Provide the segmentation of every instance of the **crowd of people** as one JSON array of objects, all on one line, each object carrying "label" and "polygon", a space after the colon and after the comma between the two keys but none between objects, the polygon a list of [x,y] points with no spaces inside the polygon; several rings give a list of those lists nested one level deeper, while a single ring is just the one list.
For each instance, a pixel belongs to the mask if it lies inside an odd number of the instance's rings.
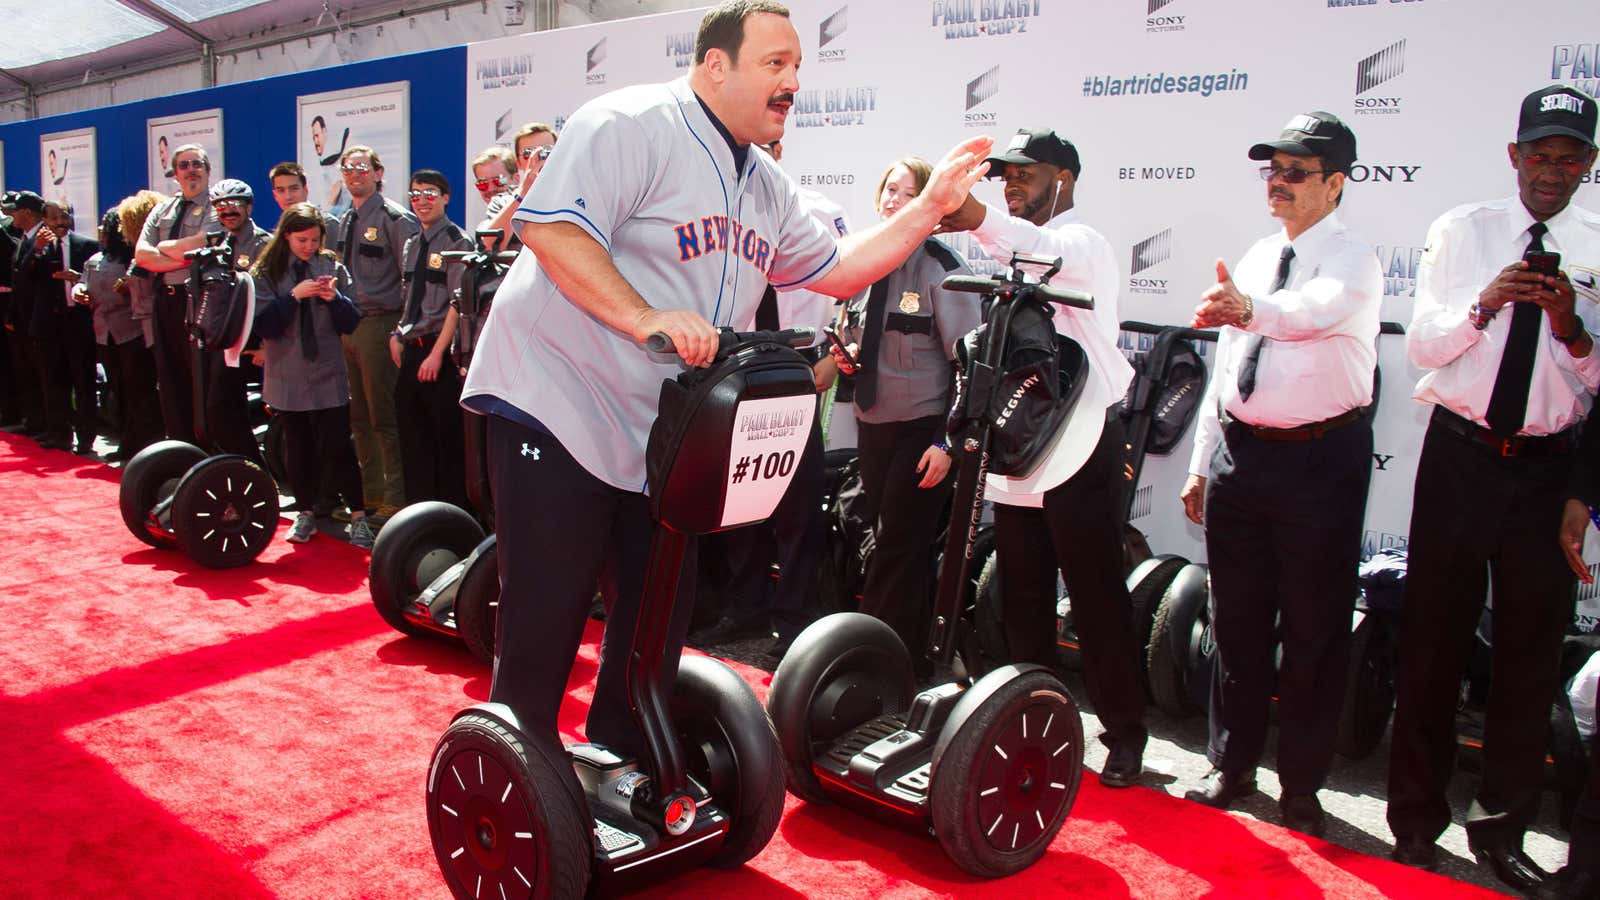
[{"label": "crowd of people", "polygon": [[[211,351],[191,355],[185,324],[187,254],[221,234],[237,267],[256,276],[262,397],[283,422],[296,518],[288,540],[309,540],[332,503],[347,506],[352,542],[370,546],[374,527],[410,500],[466,501],[460,408],[488,417],[485,458],[495,497],[503,596],[492,699],[513,706],[529,728],[553,731],[596,582],[607,569],[619,579],[609,626],[636,621],[649,534],[643,451],[658,383],[680,367],[636,346],[663,331],[688,366],[711,361],[717,326],[834,325],[841,340],[813,356],[819,393],[848,375],[833,416],[851,410],[875,542],[860,608],[889,622],[919,660],[927,638],[933,542],[955,452],[943,424],[951,399],[953,343],[982,321],[978,301],[939,286],[967,266],[935,233],[969,232],[995,260],[1020,252],[1062,258],[1054,284],[1095,296],[1093,310],[1056,308],[1054,328],[1083,347],[1090,373],[1075,415],[1091,420],[1098,438],[1077,449],[1062,442],[1030,473],[990,477],[1008,644],[1016,659],[1052,663],[1057,573],[1070,591],[1089,695],[1111,752],[1099,780],[1112,788],[1137,784],[1143,772],[1145,702],[1121,549],[1124,434],[1115,410],[1134,373],[1117,345],[1119,273],[1109,242],[1082,218],[1073,197],[1083,167],[1076,147],[1049,128],[1022,129],[998,153],[986,137],[962,142],[935,164],[913,156],[890,163],[877,184],[878,224],[850,232],[841,213],[782,173],[779,142],[798,81],[799,42],[781,4],[736,0],[707,13],[686,79],[598,98],[571,117],[558,154],[553,129],[532,123],[469,163],[497,247],[533,253],[501,286],[469,372],[450,359],[461,270],[440,255],[471,244],[446,214],[451,182],[430,168],[410,173],[406,205],[385,197],[383,161],[370,146],[345,146],[339,163],[352,209],[334,221],[307,202],[304,171],[286,162],[269,173],[282,216],[271,235],[253,224],[251,188],[238,180],[212,182],[205,150],[188,144],[170,154],[179,195],[133,194],[104,215],[98,244],[71,234],[74,211],[27,191],[7,196],[4,428],[87,454],[101,425],[93,368],[104,364],[122,460],[164,436],[255,456],[242,372]],[[1471,851],[1512,887],[1591,897],[1600,865],[1600,787],[1592,778],[1575,817],[1572,864],[1555,880],[1521,852],[1542,781],[1548,698],[1557,690],[1559,642],[1572,618],[1583,533],[1600,493],[1600,437],[1589,414],[1600,379],[1600,217],[1570,202],[1595,163],[1595,98],[1559,84],[1527,95],[1508,153],[1516,194],[1450,210],[1429,229],[1407,341],[1420,400],[1433,406],[1416,483],[1389,791],[1395,860],[1432,869],[1448,821],[1457,688],[1488,587],[1494,586],[1494,670],[1482,781],[1466,819]],[[1225,809],[1253,791],[1276,695],[1282,822],[1318,836],[1344,685],[1370,462],[1381,275],[1373,245],[1339,219],[1357,137],[1336,115],[1297,114],[1276,138],[1249,146],[1278,226],[1231,266],[1220,260],[1191,324],[1222,331],[1180,506],[1207,538],[1218,662],[1210,702],[1212,772],[1186,796]],[[760,586],[771,561],[791,586],[814,565],[820,431],[763,545],[739,545],[734,582]],[[618,649],[606,642],[587,734],[619,752],[639,752]],[[733,605],[721,628],[776,627],[780,654],[803,621],[804,598],[777,595]],[[718,247],[712,222],[734,191],[744,202],[744,248]],[[969,192],[983,176],[1004,180],[1005,209],[987,207]],[[686,602],[666,652],[675,660],[688,627]],[[210,384],[203,410],[194,410],[196,366]]]}]

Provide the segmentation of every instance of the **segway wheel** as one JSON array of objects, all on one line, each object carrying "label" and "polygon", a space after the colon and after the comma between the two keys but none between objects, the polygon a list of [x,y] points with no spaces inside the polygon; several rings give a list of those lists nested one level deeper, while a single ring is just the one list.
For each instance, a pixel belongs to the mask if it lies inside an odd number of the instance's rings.
[{"label": "segway wheel", "polygon": [[1004,877],[1030,866],[1044,854],[1062,826],[1075,801],[1080,782],[1084,752],[1081,719],[1074,699],[1056,676],[1043,668],[1008,666],[995,671],[968,690],[987,693],[963,718],[959,706],[945,727],[934,758],[930,797],[934,832],[949,857],[966,872],[982,877]]},{"label": "segway wheel", "polygon": [[469,513],[451,504],[434,500],[407,505],[380,530],[373,547],[369,571],[369,589],[373,603],[381,617],[394,629],[409,636],[432,635],[432,631],[409,620],[405,614],[414,604],[415,599],[442,573],[469,555],[484,537],[481,526]]},{"label": "segway wheel", "polygon": [[194,445],[181,441],[169,440],[155,443],[141,450],[123,467],[119,490],[119,507],[125,525],[134,536],[153,547],[170,550],[178,545],[168,534],[151,531],[151,509],[173,496],[182,477],[193,466],[206,458],[206,453]]},{"label": "segway wheel", "polygon": [[1147,649],[1147,673],[1151,696],[1158,708],[1175,717],[1188,717],[1200,711],[1193,698],[1195,686],[1190,684],[1191,674],[1200,668],[1193,658],[1197,652],[1205,652],[1196,645],[1209,640],[1209,632],[1202,616],[1209,594],[1206,566],[1192,564],[1182,568],[1172,580],[1156,609]]},{"label": "segway wheel", "polygon": [[1147,648],[1153,628],[1154,616],[1169,586],[1180,571],[1189,564],[1188,560],[1174,555],[1161,555],[1144,560],[1134,567],[1126,579],[1126,586],[1129,592],[1137,642],[1141,650],[1140,669],[1144,671],[1148,668]]},{"label": "segway wheel", "polygon": [[723,845],[710,864],[725,868],[737,867],[757,855],[770,841],[778,826],[784,807],[785,775],[782,753],[770,720],[749,685],[727,665],[704,656],[684,656],[680,661],[671,710],[688,763],[688,772],[709,790],[717,803],[732,819]]},{"label": "segway wheel", "polygon": [[193,560],[208,568],[218,569],[238,567],[253,561],[270,543],[279,521],[279,499],[276,483],[263,467],[247,457],[236,455],[220,455],[207,458],[191,467],[181,480],[173,496],[172,513],[173,530],[180,549]]},{"label": "segway wheel", "polygon": [[430,835],[438,864],[455,898],[571,898],[584,896],[591,876],[591,821],[570,763],[560,747],[519,733],[492,716],[471,712],[458,717],[438,742],[427,784],[426,801]]},{"label": "segway wheel", "polygon": [[455,605],[455,619],[458,632],[472,655],[486,664],[492,665],[494,658],[500,587],[497,563],[497,543],[495,535],[488,535],[475,551],[476,558],[463,574],[457,589]]},{"label": "segway wheel", "polygon": [[767,711],[777,735],[787,775],[788,790],[800,798],[815,803],[829,802],[813,771],[813,760],[841,735],[881,715],[906,711],[916,691],[911,656],[894,630],[874,616],[845,611],[818,619],[798,636],[774,673],[768,696]]},{"label": "segway wheel", "polygon": [[975,563],[981,563],[975,587],[967,639],[964,644],[963,662],[970,677],[974,680],[1011,660],[1005,630],[1001,601],[1000,578],[997,555],[991,550],[985,557],[974,556]]},{"label": "segway wheel", "polygon": [[1396,666],[1392,627],[1383,616],[1367,612],[1352,633],[1350,649],[1350,666],[1343,709],[1336,739],[1336,753],[1348,759],[1357,760],[1366,758],[1377,748],[1388,725],[1396,700]]}]

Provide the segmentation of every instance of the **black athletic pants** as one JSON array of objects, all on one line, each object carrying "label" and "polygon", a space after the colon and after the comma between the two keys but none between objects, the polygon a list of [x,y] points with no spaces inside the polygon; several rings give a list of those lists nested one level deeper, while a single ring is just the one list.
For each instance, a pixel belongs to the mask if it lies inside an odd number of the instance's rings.
[{"label": "black athletic pants", "polygon": [[[551,434],[496,416],[488,417],[487,452],[500,551],[497,555],[502,592],[497,623],[496,654],[490,700],[511,706],[528,733],[555,739],[559,713],[601,571],[614,555],[618,595],[607,619],[597,683],[587,722],[586,737],[624,756],[643,756],[646,747],[630,712],[627,688],[628,656],[640,609],[653,526],[646,495],[615,488],[592,476]],[[663,649],[662,692],[670,697],[692,611],[695,578],[680,577],[670,629]],[[690,537],[681,572],[696,571],[696,541]]]},{"label": "black athletic pants", "polygon": [[395,389],[394,408],[400,444],[405,493],[408,502],[439,500],[467,509],[462,411],[459,405],[461,382],[457,367],[447,352],[434,382],[419,382],[418,370],[433,348],[437,335],[423,339],[423,344],[408,340],[404,344]]},{"label": "black athletic pants", "polygon": [[29,340],[32,346],[30,359],[34,367],[34,380],[37,385],[42,418],[41,427],[48,439],[71,441],[72,419],[70,381],[71,377],[66,347],[55,333],[46,337],[34,337]]},{"label": "black athletic pants", "polygon": [[187,288],[167,286],[157,283],[153,310],[154,352],[162,413],[168,436],[193,443],[207,449],[216,448],[226,453],[241,454],[259,461],[260,452],[249,423],[244,377],[239,368],[225,366],[222,351],[204,351],[197,354],[208,379],[205,392],[207,441],[201,441],[195,431],[194,400],[200,391],[195,364],[196,353],[190,343],[184,320],[187,304]]},{"label": "black athletic pants", "polygon": [[1056,577],[1058,570],[1072,599],[1074,621],[1080,638],[1085,684],[1093,707],[1106,732],[1102,739],[1109,747],[1130,744],[1142,747],[1146,739],[1143,718],[1146,700],[1138,666],[1139,650],[1123,568],[1122,454],[1125,431],[1117,418],[1108,416],[1104,431],[1089,460],[1070,479],[1046,492],[1042,508],[995,504],[995,546],[1002,590],[1002,608],[1008,645],[1015,660],[1055,666],[1056,606]]},{"label": "black athletic pants", "polygon": [[919,673],[929,669],[926,653],[934,590],[933,563],[941,514],[950,498],[954,477],[949,473],[941,484],[926,490],[917,486],[922,476],[915,470],[924,452],[944,435],[944,416],[930,416],[908,421],[876,424],[858,421],[858,455],[866,520],[875,522],[875,545],[867,566],[860,610],[888,623],[903,640]]},{"label": "black athletic pants", "polygon": [[[1580,870],[1600,873],[1600,729],[1596,729],[1590,740],[1590,762],[1589,775],[1575,810],[1570,831],[1569,854],[1569,864]],[[1600,709],[1600,685],[1597,685],[1596,707]]]},{"label": "black athletic pants", "polygon": [[349,406],[345,404],[334,408],[305,411],[279,411],[285,444],[285,464],[295,502],[290,509],[297,511],[311,511],[321,485],[332,484],[351,510],[359,510],[363,501],[361,477],[352,441]]},{"label": "black athletic pants", "polygon": [[1482,781],[1467,816],[1467,833],[1474,846],[1518,845],[1537,812],[1549,732],[1550,706],[1558,686],[1561,640],[1575,610],[1575,580],[1557,540],[1574,456],[1500,457],[1496,451],[1430,423],[1424,442],[1415,483],[1390,765],[1388,821],[1397,839],[1435,840],[1451,821],[1446,791],[1454,766],[1456,747],[1455,713],[1461,678],[1489,588],[1493,589],[1491,684],[1485,727]]},{"label": "black athletic pants", "polygon": [[[1262,757],[1273,690],[1278,695],[1278,767],[1284,795],[1312,794],[1321,788],[1330,770],[1347,677],[1351,621],[1357,594],[1362,530],[1372,464],[1372,419],[1363,416],[1318,438],[1301,441],[1264,440],[1236,420],[1224,426],[1224,439],[1211,459],[1204,519],[1212,591],[1217,662],[1211,683],[1209,759],[1219,769],[1232,775],[1254,768]],[[1274,644],[1282,640],[1282,667],[1274,673]]]}]

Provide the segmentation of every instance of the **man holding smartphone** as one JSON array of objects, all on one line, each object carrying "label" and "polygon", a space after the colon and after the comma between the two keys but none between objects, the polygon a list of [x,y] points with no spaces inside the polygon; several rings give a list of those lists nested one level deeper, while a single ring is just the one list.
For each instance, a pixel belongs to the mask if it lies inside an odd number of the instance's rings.
[{"label": "man holding smartphone", "polygon": [[1424,371],[1413,396],[1434,405],[1415,480],[1397,703],[1391,752],[1388,820],[1396,838],[1395,860],[1431,870],[1436,862],[1436,840],[1452,819],[1446,793],[1455,751],[1455,716],[1460,679],[1489,586],[1493,589],[1492,685],[1485,728],[1483,777],[1466,818],[1469,847],[1506,885],[1528,891],[1548,877],[1521,850],[1523,834],[1537,812],[1548,735],[1549,703],[1557,688],[1560,641],[1574,611],[1574,577],[1556,540],[1580,429],[1600,382],[1600,358],[1590,331],[1600,329],[1595,278],[1600,265],[1600,216],[1569,202],[1595,162],[1596,100],[1579,90],[1554,84],[1524,98],[1515,142],[1506,148],[1519,188],[1514,197],[1457,207],[1432,223],[1419,267],[1414,314],[1407,338],[1410,361]]}]

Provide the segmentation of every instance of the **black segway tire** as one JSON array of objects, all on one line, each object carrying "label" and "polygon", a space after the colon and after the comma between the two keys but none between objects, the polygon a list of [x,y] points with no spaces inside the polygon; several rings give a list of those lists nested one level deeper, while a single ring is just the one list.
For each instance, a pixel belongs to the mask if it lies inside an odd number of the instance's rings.
[{"label": "black segway tire", "polygon": [[194,561],[208,568],[219,569],[238,567],[253,562],[271,541],[279,522],[280,504],[276,483],[264,467],[247,457],[229,454],[209,457],[192,466],[179,483],[173,497],[171,520],[179,548]]},{"label": "black segway tire", "polygon": [[1396,664],[1391,624],[1382,616],[1368,612],[1352,632],[1350,648],[1349,672],[1335,747],[1336,752],[1345,759],[1359,760],[1371,755],[1380,743],[1386,730],[1396,702]]},{"label": "black segway tire", "polygon": [[905,712],[916,692],[911,656],[894,630],[874,616],[846,611],[821,618],[800,633],[774,673],[767,701],[767,712],[776,732],[784,763],[789,791],[807,802],[829,803],[813,771],[813,760],[839,736],[882,714]]},{"label": "black segway tire", "polygon": [[1190,564],[1182,568],[1171,581],[1157,606],[1147,647],[1147,675],[1152,699],[1159,709],[1174,717],[1186,717],[1201,711],[1193,701],[1189,676],[1192,669],[1192,637],[1202,609],[1208,599],[1207,570],[1203,565]]},{"label": "black segway tire", "polygon": [[149,445],[138,453],[123,467],[119,488],[119,508],[125,525],[134,536],[153,547],[171,549],[177,546],[176,541],[167,535],[150,531],[149,513],[160,502],[172,496],[184,474],[193,466],[206,458],[205,451],[184,441],[166,440]]},{"label": "black segway tire", "polygon": [[470,653],[483,663],[492,665],[494,658],[500,587],[497,563],[497,537],[492,534],[485,538],[474,551],[476,557],[462,575],[456,592],[455,619],[457,630]]},{"label": "black segway tire", "polygon": [[963,660],[968,674],[974,680],[1011,660],[1001,604],[1001,590],[997,554],[991,549],[985,556],[974,556],[973,565],[979,567],[972,604],[972,610]]},{"label": "black segway tire", "polygon": [[736,868],[762,851],[776,832],[784,807],[785,773],[782,753],[770,719],[747,683],[727,665],[708,657],[687,655],[681,658],[672,703],[672,717],[688,761],[688,772],[711,792],[713,799],[731,818],[722,847],[709,863],[720,868]]},{"label": "black segway tire", "polygon": [[543,898],[583,898],[591,877],[593,822],[585,805],[571,763],[559,746],[525,735],[492,716],[471,712],[459,716],[439,740],[427,781],[426,800],[430,836],[440,869],[453,895],[459,899],[492,897]]},{"label": "black segway tire", "polygon": [[934,834],[950,858],[967,873],[986,878],[1004,877],[1028,867],[1044,854],[1060,830],[1075,801],[1081,778],[1084,748],[1081,719],[1074,699],[1054,673],[1038,665],[1007,665],[978,680],[958,701],[940,734],[933,756],[930,801]]},{"label": "black segway tire", "polygon": [[373,603],[381,617],[394,629],[409,636],[433,635],[432,631],[407,619],[404,612],[431,582],[451,566],[467,557],[484,537],[481,526],[469,513],[451,504],[435,501],[409,504],[387,522],[379,532],[372,551],[369,572],[369,589]]},{"label": "black segway tire", "polygon": [[1135,566],[1126,579],[1126,586],[1129,592],[1137,643],[1140,649],[1140,670],[1145,671],[1148,665],[1147,652],[1156,611],[1169,586],[1180,571],[1189,564],[1188,560],[1175,555],[1164,554],[1146,559]]}]

